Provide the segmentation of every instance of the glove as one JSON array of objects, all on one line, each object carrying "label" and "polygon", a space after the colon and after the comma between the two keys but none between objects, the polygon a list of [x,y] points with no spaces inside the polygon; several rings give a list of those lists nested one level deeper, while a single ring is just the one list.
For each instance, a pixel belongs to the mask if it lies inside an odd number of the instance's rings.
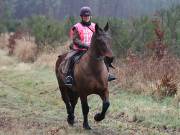
[{"label": "glove", "polygon": [[73,47],[73,43],[72,42],[69,46],[69,50],[70,48],[72,51]]},{"label": "glove", "polygon": [[86,44],[85,43],[83,47],[88,50],[89,48],[90,47]]}]

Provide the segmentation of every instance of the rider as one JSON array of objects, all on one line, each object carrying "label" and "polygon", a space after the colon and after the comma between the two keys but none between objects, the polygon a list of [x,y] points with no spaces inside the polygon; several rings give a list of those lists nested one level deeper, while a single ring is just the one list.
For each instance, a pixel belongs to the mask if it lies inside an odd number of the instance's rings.
[{"label": "rider", "polygon": [[[72,72],[72,68],[74,63],[72,62],[71,62],[73,58],[72,57],[76,56],[74,55],[79,55],[83,54],[87,51],[90,46],[91,39],[93,34],[94,31],[95,33],[95,24],[91,22],[92,14],[91,8],[89,7],[82,7],[80,10],[80,12],[81,22],[78,23],[73,26],[71,30],[72,30],[72,35],[73,43],[71,47],[70,47],[72,50],[69,60],[68,58],[69,61],[66,67],[68,70],[67,74],[66,75],[65,81],[65,85],[72,86],[73,81]],[[109,74],[108,81],[110,81],[115,80],[115,77],[113,75]]]}]

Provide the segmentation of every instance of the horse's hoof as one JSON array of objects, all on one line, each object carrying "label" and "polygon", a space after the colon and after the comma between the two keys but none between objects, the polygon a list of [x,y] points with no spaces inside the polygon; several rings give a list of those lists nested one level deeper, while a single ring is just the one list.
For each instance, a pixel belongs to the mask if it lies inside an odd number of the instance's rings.
[{"label": "horse's hoof", "polygon": [[83,126],[83,128],[87,130],[91,130],[91,128],[88,123],[84,123]]},{"label": "horse's hoof", "polygon": [[105,117],[106,116],[102,116],[101,113],[97,113],[94,117],[95,122],[96,121],[100,121],[104,119]]},{"label": "horse's hoof", "polygon": [[74,122],[74,116],[68,116],[67,120],[69,125],[73,126]]},{"label": "horse's hoof", "polygon": [[73,126],[74,122],[74,120],[68,119],[67,120],[69,125]]}]

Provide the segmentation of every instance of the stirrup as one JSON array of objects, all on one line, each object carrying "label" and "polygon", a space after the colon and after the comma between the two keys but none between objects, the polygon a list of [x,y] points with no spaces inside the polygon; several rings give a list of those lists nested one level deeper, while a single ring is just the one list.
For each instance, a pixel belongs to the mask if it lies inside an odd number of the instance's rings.
[{"label": "stirrup", "polygon": [[72,76],[67,76],[65,79],[64,84],[67,86],[72,86],[73,84],[73,80]]}]

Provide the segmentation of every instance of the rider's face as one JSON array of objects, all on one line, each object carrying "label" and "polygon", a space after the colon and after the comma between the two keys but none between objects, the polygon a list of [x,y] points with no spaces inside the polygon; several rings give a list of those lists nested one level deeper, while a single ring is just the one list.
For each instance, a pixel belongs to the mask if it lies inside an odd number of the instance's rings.
[{"label": "rider's face", "polygon": [[91,16],[82,16],[82,20],[86,22],[89,22],[91,18]]}]

